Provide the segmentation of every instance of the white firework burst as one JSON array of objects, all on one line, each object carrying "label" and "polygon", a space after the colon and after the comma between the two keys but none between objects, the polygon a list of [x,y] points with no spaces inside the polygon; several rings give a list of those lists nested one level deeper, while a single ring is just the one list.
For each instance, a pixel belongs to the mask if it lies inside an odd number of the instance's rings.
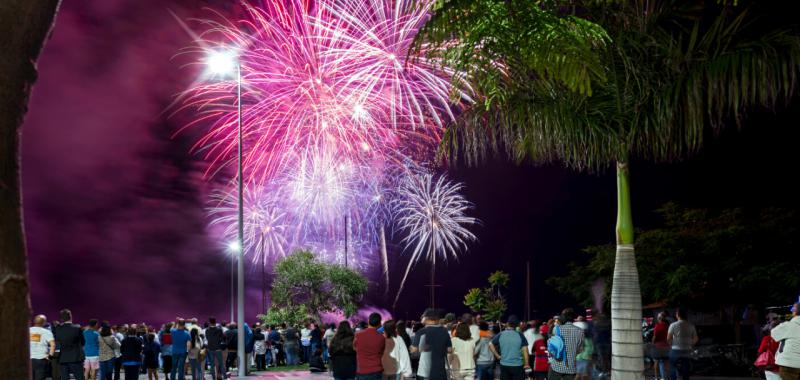
[{"label": "white firework burst", "polygon": [[396,297],[396,303],[412,266],[421,260],[426,259],[431,262],[432,268],[431,276],[433,277],[437,255],[446,261],[449,258],[457,259],[459,254],[467,249],[467,241],[476,240],[476,236],[465,227],[479,222],[474,218],[467,216],[466,212],[474,206],[460,192],[463,187],[461,183],[450,182],[443,174],[436,179],[431,173],[409,174],[400,185],[397,198],[393,202],[397,228],[406,234],[402,241],[406,248],[411,250],[411,257]]},{"label": "white firework burst", "polygon": [[[243,228],[244,254],[250,256],[251,261],[256,264],[265,265],[268,259],[286,256],[288,221],[288,216],[269,197],[269,193],[259,186],[245,186],[243,195]],[[234,186],[232,191],[215,191],[212,195],[212,206],[207,210],[212,219],[210,225],[222,225],[224,237],[232,241],[236,240],[238,236],[238,193]]]}]

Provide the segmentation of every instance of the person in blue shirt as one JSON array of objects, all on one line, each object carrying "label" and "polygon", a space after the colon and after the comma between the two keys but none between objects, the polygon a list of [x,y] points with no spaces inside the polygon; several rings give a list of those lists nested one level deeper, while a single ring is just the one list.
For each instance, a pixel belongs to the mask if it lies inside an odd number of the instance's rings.
[{"label": "person in blue shirt", "polygon": [[494,336],[489,346],[490,350],[499,362],[501,371],[500,376],[500,380],[523,380],[525,376],[524,368],[529,368],[528,345],[527,341],[523,334],[516,330],[519,324],[519,319],[512,314],[508,319],[505,330],[501,333]]},{"label": "person in blue shirt", "polygon": [[170,380],[176,380],[176,374],[178,380],[185,380],[185,364],[187,357],[187,344],[190,339],[190,334],[186,329],[185,320],[179,319],[176,324],[177,328],[171,329],[172,343],[172,366],[170,376]]},{"label": "person in blue shirt", "polygon": [[171,331],[173,326],[173,322],[167,322],[163,327],[162,331],[159,332],[158,337],[159,344],[161,345],[161,353],[162,369],[165,375],[165,380],[168,380],[169,375],[172,371],[172,340]]},{"label": "person in blue shirt", "polygon": [[281,334],[276,325],[271,325],[269,334],[267,336],[273,351],[273,362],[275,366],[277,366],[285,363],[282,339]]},{"label": "person in blue shirt", "polygon": [[86,330],[83,331],[84,339],[84,351],[85,355],[84,368],[84,378],[88,380],[96,380],[96,373],[99,368],[99,341],[100,335],[97,330],[98,326],[98,319],[91,319]]},{"label": "person in blue shirt", "polygon": [[254,351],[255,337],[254,331],[250,327],[247,323],[244,324],[245,338],[245,343],[246,363],[249,363],[245,366],[246,374],[249,374],[250,370],[249,364]]}]

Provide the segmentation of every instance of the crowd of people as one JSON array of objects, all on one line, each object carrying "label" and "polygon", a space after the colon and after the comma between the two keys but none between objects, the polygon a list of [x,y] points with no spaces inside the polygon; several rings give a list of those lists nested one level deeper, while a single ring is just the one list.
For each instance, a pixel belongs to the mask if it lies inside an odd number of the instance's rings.
[{"label": "crowd of people", "polygon": [[[418,321],[385,320],[375,312],[367,320],[353,325],[348,320],[326,326],[311,320],[299,325],[244,324],[246,371],[263,370],[272,366],[294,366],[307,363],[310,372],[330,372],[335,380],[400,380],[413,377],[422,380],[522,380],[588,380],[609,369],[608,357],[610,342],[590,316],[579,316],[570,308],[547,321],[522,321],[512,315],[503,322],[485,320],[465,313],[461,318],[429,308]],[[113,325],[93,319],[84,327],[74,324],[70,310],[61,310],[59,321],[51,324],[41,315],[35,317],[30,332],[31,365],[34,380],[57,379],[118,380],[123,372],[126,380],[133,380],[146,373],[149,380],[158,380],[162,373],[165,380],[186,379],[227,379],[237,366],[238,328],[235,323],[219,323],[211,317],[201,325],[197,319],[177,319],[157,329],[145,324]],[[687,320],[685,310],[679,308],[672,323],[668,314],[662,312],[648,329],[647,338],[655,364],[655,379],[689,380],[691,351],[699,339],[695,327]],[[765,330],[759,353],[768,380],[800,380],[800,306],[795,305],[793,320],[782,324],[772,323]]]},{"label": "crowd of people", "polygon": [[[565,337],[567,354],[576,356],[583,345],[583,331],[588,325],[572,329],[572,311],[545,323],[534,322],[522,323],[512,315],[505,323],[485,321],[467,314],[457,319],[452,313],[442,317],[438,310],[427,310],[419,321],[381,321],[380,314],[371,314],[367,321],[352,325],[347,320],[335,325],[322,325],[310,320],[301,325],[244,325],[246,370],[263,370],[271,366],[294,366],[307,363],[312,372],[332,372],[335,379],[392,380],[414,377],[424,380],[447,380],[449,374],[463,380],[494,379],[496,371],[503,380],[523,379],[528,368],[530,377],[556,378],[560,371],[569,376],[582,362],[573,356],[560,366],[548,364],[545,339],[552,326],[564,324],[561,334]],[[163,375],[165,380],[186,379],[226,379],[237,369],[238,328],[235,323],[218,323],[213,317],[200,324],[196,318],[186,319],[178,318],[157,328],[144,323],[116,325],[92,319],[83,327],[73,322],[72,313],[67,309],[60,311],[59,320],[49,324],[44,315],[36,316],[30,329],[30,345],[32,373],[35,380],[54,379],[119,380],[123,375],[126,380],[138,379],[142,373],[150,380],[157,380]]]},{"label": "crowd of people", "polygon": [[[49,324],[44,314],[36,316],[30,329],[30,348],[32,375],[34,380],[56,379],[119,380],[123,373],[126,380],[139,379],[139,374],[146,374],[149,380],[158,380],[161,372],[166,380],[205,379],[208,374],[211,379],[228,378],[234,369],[238,369],[238,328],[236,323],[218,322],[212,317],[201,325],[196,318],[187,319],[177,318],[156,328],[145,323],[116,325],[92,319],[83,327],[73,322],[71,310],[60,311],[59,320]],[[322,339],[331,340],[334,330],[332,325],[324,328],[311,320],[302,327],[283,325],[244,324],[246,371],[263,370],[270,366],[308,364],[323,368],[328,353],[327,344],[324,349],[326,358],[322,359]]]}]

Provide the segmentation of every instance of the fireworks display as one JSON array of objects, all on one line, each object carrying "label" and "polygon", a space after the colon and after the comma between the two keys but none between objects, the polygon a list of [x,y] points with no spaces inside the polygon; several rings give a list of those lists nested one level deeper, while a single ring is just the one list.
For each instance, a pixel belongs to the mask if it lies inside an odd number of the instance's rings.
[{"label": "fireworks display", "polygon": [[476,219],[466,215],[466,211],[473,207],[460,193],[462,184],[448,181],[443,175],[436,178],[430,173],[408,175],[398,189],[399,195],[394,201],[397,227],[407,234],[403,241],[411,252],[411,258],[402,279],[395,301],[399,298],[410,270],[419,260],[426,259],[432,263],[431,286],[435,285],[433,279],[437,255],[445,261],[449,258],[457,258],[459,252],[466,249],[466,242],[477,238],[465,226],[476,223]]},{"label": "fireworks display", "polygon": [[[243,198],[243,219],[244,243],[245,251],[250,254],[250,258],[253,263],[263,263],[266,258],[278,256],[282,257],[286,255],[288,226],[288,216],[286,212],[281,210],[276,203],[262,187],[244,187]],[[234,241],[233,237],[237,237],[238,229],[238,193],[234,185],[229,191],[215,191],[212,195],[212,199],[208,212],[211,219],[210,226],[220,226],[223,230],[223,235],[228,236],[230,241]]]},{"label": "fireworks display", "polygon": [[[398,185],[412,179],[437,147],[446,123],[462,105],[470,103],[471,89],[460,74],[442,65],[423,43],[412,53],[415,37],[428,18],[434,0],[264,0],[259,6],[243,3],[245,17],[239,20],[199,20],[201,33],[195,35],[196,45],[185,50],[199,64],[221,66],[220,54],[235,54],[241,77],[241,106],[245,194],[245,251],[257,263],[264,257],[278,257],[295,248],[310,248],[341,263],[344,256],[363,266],[359,259],[377,253],[379,231],[396,220],[395,209],[402,213],[399,223],[408,234],[425,233],[422,228],[411,228],[411,206],[395,208],[398,197],[422,196],[411,191],[397,192]],[[183,128],[206,127],[208,132],[192,147],[210,163],[207,176],[228,170],[236,160],[238,138],[237,81],[208,74],[191,85],[180,97],[180,110],[192,110],[194,119]],[[213,225],[219,225],[230,240],[237,235],[236,193],[225,190],[215,194],[210,210]],[[432,240],[438,252],[452,255],[470,234],[453,229]],[[446,193],[435,195],[435,202],[456,200],[459,188],[446,181],[429,184]],[[428,254],[420,247],[413,248],[412,263]],[[457,225],[472,219],[451,214]],[[409,235],[405,242],[419,244],[421,238]],[[461,207],[450,202],[442,207]]]}]

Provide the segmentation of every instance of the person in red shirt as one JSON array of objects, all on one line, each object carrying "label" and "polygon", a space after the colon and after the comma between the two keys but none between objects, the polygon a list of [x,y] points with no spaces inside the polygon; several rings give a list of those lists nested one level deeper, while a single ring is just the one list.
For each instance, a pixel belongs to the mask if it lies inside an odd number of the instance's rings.
[{"label": "person in red shirt", "polygon": [[781,378],[778,373],[779,367],[774,362],[775,355],[778,349],[780,344],[772,338],[770,332],[772,327],[778,324],[776,323],[770,323],[762,332],[764,336],[763,337],[758,352],[759,355],[765,352],[770,352],[773,359],[764,367],[759,367],[764,370],[766,380],[780,380]]},{"label": "person in red shirt", "polygon": [[356,334],[353,343],[353,347],[356,352],[357,369],[356,372],[356,380],[381,380],[383,371],[382,360],[386,339],[377,329],[381,324],[381,316],[377,313],[371,313],[368,319],[369,327]]},{"label": "person in red shirt", "polygon": [[540,334],[536,336],[536,340],[534,340],[531,354],[534,356],[533,371],[534,379],[541,380],[546,379],[549,370],[549,366],[547,348],[547,341],[545,337],[549,329],[546,323],[540,327]]},{"label": "person in red shirt", "polygon": [[652,357],[656,360],[658,373],[656,377],[660,379],[669,379],[668,359],[670,348],[668,341],[668,333],[669,325],[668,314],[665,312],[660,312],[657,317],[657,322],[654,327],[652,340],[653,348]]}]

